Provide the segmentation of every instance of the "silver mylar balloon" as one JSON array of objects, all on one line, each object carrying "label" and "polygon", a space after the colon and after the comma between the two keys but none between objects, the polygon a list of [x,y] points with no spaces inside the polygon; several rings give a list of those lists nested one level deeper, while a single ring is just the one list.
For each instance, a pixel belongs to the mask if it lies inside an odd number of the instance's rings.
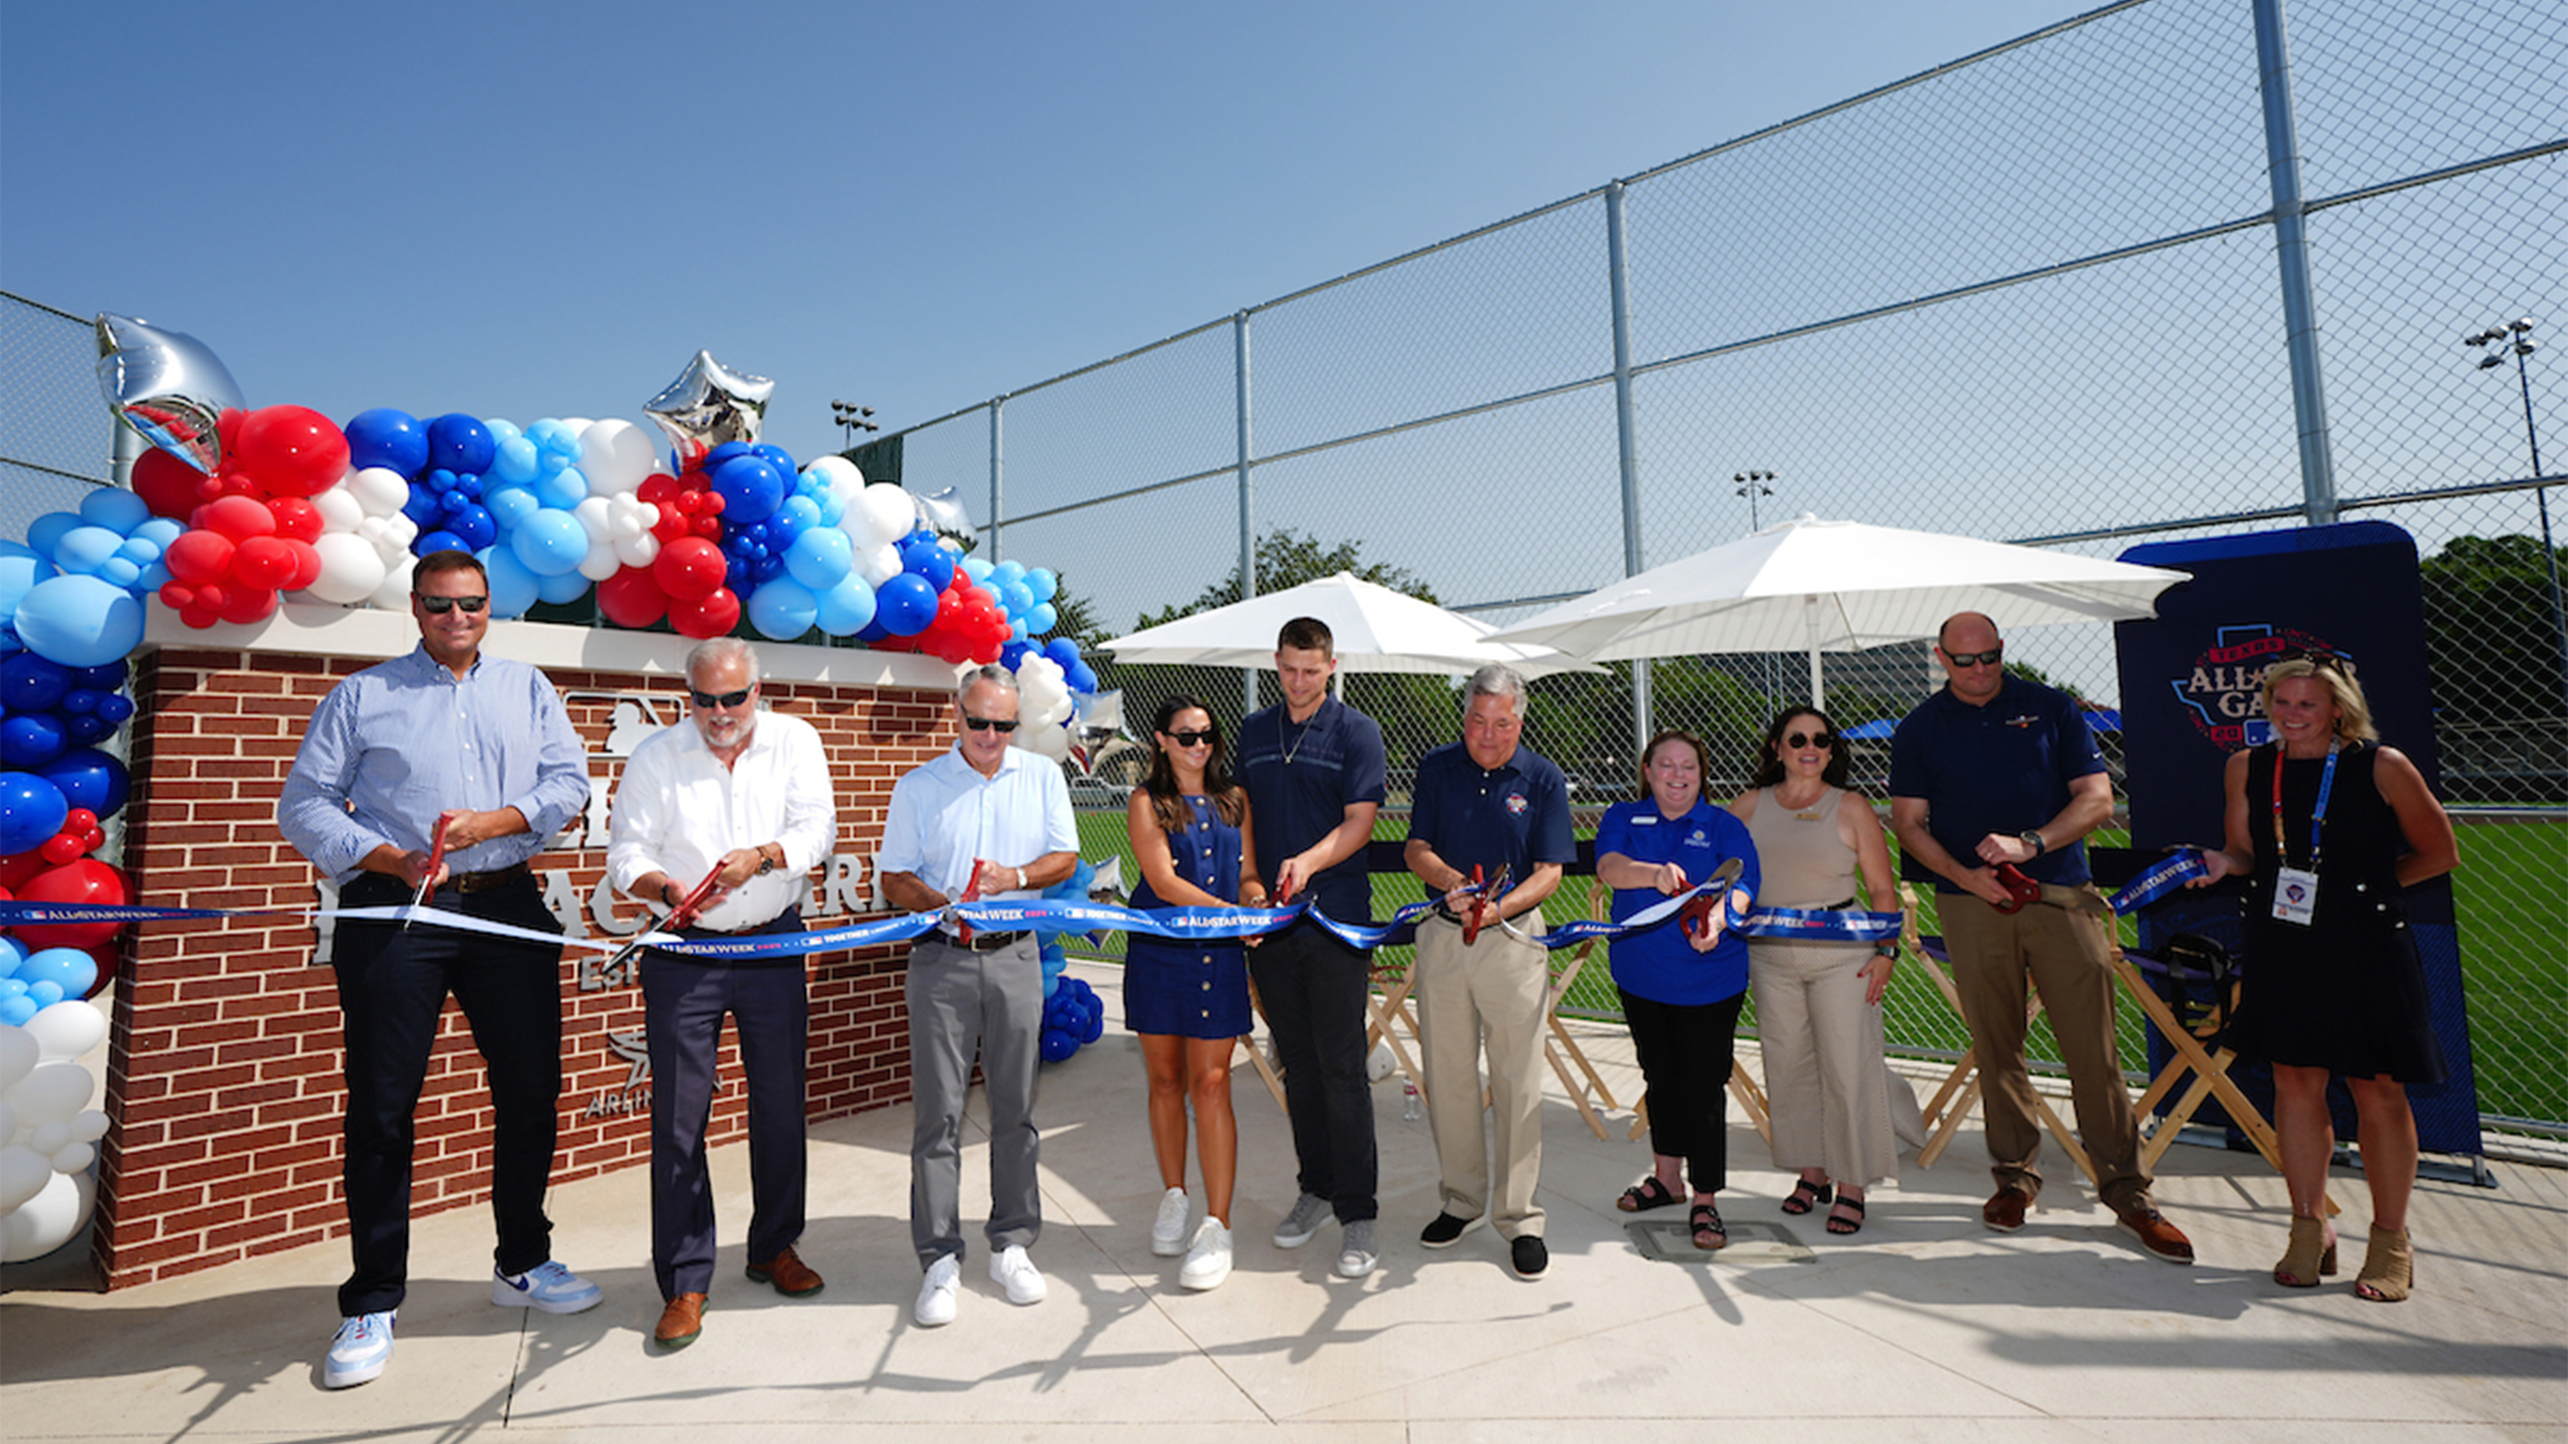
[{"label": "silver mylar balloon", "polygon": [[210,476],[223,458],[218,426],[223,411],[246,406],[234,381],[220,360],[197,339],[187,334],[155,327],[139,319],[102,312],[95,322],[100,358],[97,369],[102,390],[111,409],[155,445]]},{"label": "silver mylar balloon", "polygon": [[755,443],[760,439],[764,413],[775,384],[771,379],[732,370],[719,363],[708,350],[700,350],[675,381],[644,407],[646,414],[670,439],[682,471],[693,468],[712,448],[733,441]]},{"label": "silver mylar balloon", "polygon": [[941,540],[954,542],[956,550],[968,552],[977,544],[977,533],[960,498],[956,487],[951,486],[925,497],[913,494],[913,502],[919,521],[924,524]]}]

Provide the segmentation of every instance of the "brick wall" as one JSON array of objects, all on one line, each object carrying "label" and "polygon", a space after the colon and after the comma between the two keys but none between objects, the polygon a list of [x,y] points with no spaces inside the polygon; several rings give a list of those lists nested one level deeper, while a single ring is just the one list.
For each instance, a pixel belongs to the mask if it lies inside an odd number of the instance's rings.
[{"label": "brick wall", "polygon": [[[95,1257],[109,1289],[190,1272],[345,1233],[339,1179],[343,1096],[336,992],[329,968],[314,966],[316,928],[303,918],[264,917],[149,925],[128,941],[112,1027]],[[126,859],[139,905],[298,910],[315,907],[317,874],[276,832],[273,806],[311,708],[339,679],[383,656],[212,646],[219,634],[187,634],[137,658]],[[777,654],[814,650],[767,647],[768,705],[811,720],[829,748],[837,791],[840,854],[863,858],[865,894],[892,783],[951,741],[947,694],[909,657],[888,665],[908,685],[780,678]],[[642,1031],[642,1005],[632,975],[602,979],[594,952],[566,949],[563,1123],[556,1182],[638,1164],[648,1156],[647,1088],[612,1040]],[[809,1116],[823,1119],[906,1100],[909,1091],[900,948],[882,948],[813,959]],[[486,1198],[490,1124],[477,1053],[450,1002],[418,1114],[413,1211],[421,1215]],[[662,721],[684,717],[679,639],[633,637],[618,656],[656,655],[626,672],[545,665],[590,753],[593,787],[611,789],[622,759],[605,755],[620,698],[650,697]],[[534,863],[573,931],[601,936],[601,920],[581,915],[604,870],[604,833],[578,828]],[[712,1139],[739,1137],[745,1118],[733,1044],[726,1043]],[[629,904],[610,903],[604,921],[629,931],[643,913]],[[801,672],[827,676],[827,654]]]}]

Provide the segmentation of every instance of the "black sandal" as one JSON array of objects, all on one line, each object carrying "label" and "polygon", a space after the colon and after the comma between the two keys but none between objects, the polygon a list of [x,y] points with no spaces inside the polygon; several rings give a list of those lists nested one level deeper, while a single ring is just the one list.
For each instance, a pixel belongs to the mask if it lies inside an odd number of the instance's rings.
[{"label": "black sandal", "polygon": [[1864,1200],[1853,1198],[1841,1198],[1836,1201],[1835,1208],[1852,1210],[1852,1218],[1844,1217],[1832,1212],[1825,1222],[1826,1232],[1835,1235],[1851,1235],[1859,1232],[1862,1226],[1865,1212]]},{"label": "black sandal", "polygon": [[1796,1181],[1793,1191],[1779,1206],[1786,1215],[1799,1216],[1809,1214],[1815,1206],[1830,1204],[1835,1186],[1831,1183],[1814,1185],[1805,1179]]},{"label": "black sandal", "polygon": [[[1696,1204],[1690,1210],[1689,1223],[1694,1245],[1699,1250],[1716,1251],[1727,1246],[1729,1240],[1717,1207],[1710,1204]],[[1716,1236],[1721,1241],[1707,1244],[1703,1241],[1707,1235]]]},{"label": "black sandal", "polygon": [[1626,1189],[1617,1200],[1616,1207],[1625,1213],[1635,1213],[1672,1205],[1682,1201],[1653,1173],[1640,1183]]}]

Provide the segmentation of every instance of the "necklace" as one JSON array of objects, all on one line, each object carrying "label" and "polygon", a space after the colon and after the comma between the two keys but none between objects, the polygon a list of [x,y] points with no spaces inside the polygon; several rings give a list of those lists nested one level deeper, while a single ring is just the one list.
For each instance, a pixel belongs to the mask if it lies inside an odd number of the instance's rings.
[{"label": "necklace", "polygon": [[[1300,731],[1294,736],[1290,745],[1284,747],[1282,760],[1284,765],[1291,766],[1308,735],[1312,722],[1316,720],[1316,709],[1312,717],[1299,724]],[[1288,711],[1279,710],[1279,743],[1281,743],[1283,730],[1290,720]]]}]

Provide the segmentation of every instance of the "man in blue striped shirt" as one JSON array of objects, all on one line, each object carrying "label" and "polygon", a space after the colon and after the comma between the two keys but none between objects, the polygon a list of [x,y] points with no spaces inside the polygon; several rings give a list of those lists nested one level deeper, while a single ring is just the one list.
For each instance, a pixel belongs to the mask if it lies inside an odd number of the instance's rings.
[{"label": "man in blue striped shirt", "polygon": [[[317,705],[279,799],[278,824],[287,841],[337,884],[344,907],[405,904],[427,883],[435,908],[533,932],[558,934],[528,860],[588,802],[584,751],[555,689],[537,668],[479,652],[489,619],[487,574],[469,553],[439,552],[417,563],[411,608],[422,637],[417,650],[349,676]],[[494,1304],[568,1314],[596,1306],[601,1292],[552,1260],[544,1198],[556,1150],[561,1024],[559,945],[429,924],[339,923],[332,950],[343,1021],[347,1101],[344,1174],[354,1268],[338,1293],[343,1320],[323,1367],[325,1387],[357,1385],[381,1375],[391,1355],[393,1323],[406,1288],[414,1109],[421,1095],[445,997],[456,997],[484,1060],[494,1115],[492,1202],[498,1237],[492,1293]]]}]

